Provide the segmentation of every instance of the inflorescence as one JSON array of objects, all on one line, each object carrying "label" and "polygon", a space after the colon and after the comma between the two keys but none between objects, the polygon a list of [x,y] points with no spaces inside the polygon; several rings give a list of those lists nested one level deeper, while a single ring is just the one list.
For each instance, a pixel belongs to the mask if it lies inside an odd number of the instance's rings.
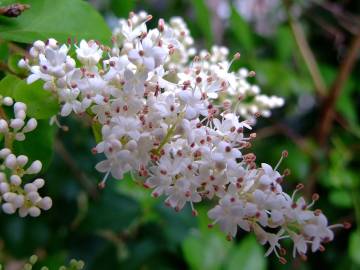
[{"label": "inflorescence", "polygon": [[[283,151],[280,161],[274,168],[266,163],[256,166],[256,156],[248,150],[257,134],[249,132],[256,121],[256,116],[270,116],[270,110],[284,105],[283,98],[261,94],[258,86],[250,84],[247,79],[256,73],[243,68],[236,72],[231,70],[232,63],[241,57],[238,52],[228,61],[228,48],[214,46],[210,52],[204,51],[197,53],[193,46],[193,40],[185,23],[181,18],[172,18],[168,24],[160,19],[156,29],[147,29],[146,22],[153,18],[144,12],[137,14],[131,13],[128,19],[121,19],[113,34],[111,48],[92,40],[88,41],[82,40],[78,45],[62,44],[51,38],[46,42],[36,41],[30,51],[31,58],[21,60],[19,66],[28,69],[31,73],[27,79],[28,84],[40,79],[44,82],[44,89],[54,94],[62,105],[60,116],[67,116],[73,112],[77,114],[87,113],[92,116],[95,123],[101,126],[102,139],[92,151],[102,155],[106,158],[96,165],[96,169],[105,175],[99,186],[103,187],[110,175],[117,179],[122,179],[125,173],[134,172],[146,188],[151,188],[153,197],[166,196],[165,204],[179,211],[187,204],[191,206],[193,214],[197,215],[195,204],[207,199],[212,200],[216,205],[207,213],[212,222],[209,226],[219,225],[230,239],[236,235],[238,228],[253,232],[262,244],[270,245],[266,255],[273,252],[285,263],[280,240],[289,239],[294,242],[293,254],[304,257],[310,247],[313,252],[324,249],[322,244],[332,240],[334,236],[332,228],[343,225],[329,226],[325,215],[319,210],[311,210],[319,195],[314,194],[312,203],[307,203],[303,197],[296,196],[302,185],[298,186],[293,194],[289,195],[283,191],[281,183],[290,171],[278,172],[281,161],[288,153]],[[4,200],[9,201],[2,207],[9,214],[24,203],[15,203],[12,193],[19,185],[21,175],[14,174],[8,184],[3,175],[1,190]],[[5,160],[4,166],[11,169],[22,167],[26,162],[3,149],[1,156]],[[25,190],[27,198],[39,208],[51,205],[51,201],[31,200],[28,195],[35,192],[44,182],[38,179]],[[22,122],[18,125],[10,125],[14,137],[22,139],[30,123],[21,130]],[[6,122],[1,122],[2,132],[8,132]],[[31,210],[33,206],[26,211],[36,216],[40,211]],[[20,121],[25,120],[22,113]]]}]

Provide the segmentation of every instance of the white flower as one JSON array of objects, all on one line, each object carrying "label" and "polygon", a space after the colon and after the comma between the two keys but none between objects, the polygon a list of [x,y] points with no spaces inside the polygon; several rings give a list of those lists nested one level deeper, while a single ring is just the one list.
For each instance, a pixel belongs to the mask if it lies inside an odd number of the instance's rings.
[{"label": "white flower", "polygon": [[154,69],[164,62],[167,55],[167,51],[162,47],[156,46],[150,38],[146,37],[142,41],[137,43],[137,49],[130,50],[128,53],[128,57],[130,61],[134,63],[136,65],[144,66],[148,71],[150,71]]},{"label": "white flower", "polygon": [[199,116],[200,115],[206,116],[208,114],[207,107],[207,102],[201,98],[203,97],[199,91],[183,90],[185,91],[180,91],[178,94],[180,99],[184,102],[185,106],[185,117],[190,120],[195,118]]},{"label": "white flower", "polygon": [[99,47],[99,46],[95,41],[91,41],[87,42],[84,40],[80,40],[80,45],[76,50],[77,57],[82,64],[89,67],[94,66],[98,63],[102,56],[102,51]]}]

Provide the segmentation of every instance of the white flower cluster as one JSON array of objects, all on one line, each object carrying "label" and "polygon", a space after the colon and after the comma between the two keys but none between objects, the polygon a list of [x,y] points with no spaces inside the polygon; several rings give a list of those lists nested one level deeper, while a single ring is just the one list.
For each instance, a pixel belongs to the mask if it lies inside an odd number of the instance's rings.
[{"label": "white flower cluster", "polygon": [[3,211],[8,214],[13,214],[18,210],[20,216],[24,217],[28,215],[35,217],[39,216],[42,210],[47,210],[51,208],[52,204],[52,200],[48,197],[42,198],[37,191],[44,186],[45,182],[43,179],[39,178],[22,186],[23,178],[26,175],[31,175],[39,173],[42,167],[42,163],[38,160],[34,161],[29,165],[29,160],[27,156],[23,155],[16,156],[10,149],[14,140],[21,141],[25,140],[25,133],[29,132],[35,129],[37,125],[36,119],[32,118],[25,123],[26,115],[26,105],[20,101],[13,104],[13,100],[9,97],[0,98],[2,106],[10,106],[14,105],[14,119],[7,120],[3,109],[1,109],[0,130],[0,134],[4,135],[5,148],[0,150],[0,199]]},{"label": "white flower cluster", "polygon": [[[87,111],[102,128],[102,139],[92,151],[104,154],[105,159],[96,165],[96,169],[105,174],[101,187],[110,174],[117,179],[122,179],[125,173],[136,172],[143,180],[143,186],[153,189],[153,196],[166,196],[165,203],[179,212],[187,203],[192,207],[194,215],[198,214],[193,205],[207,198],[219,203],[207,213],[230,237],[235,237],[238,227],[255,233],[262,244],[269,243],[270,248],[267,254],[273,252],[283,260],[279,240],[290,237],[294,242],[294,253],[305,254],[310,243],[313,251],[323,248],[321,243],[332,240],[333,234],[324,215],[319,211],[309,210],[313,203],[307,205],[302,198],[298,199],[283,192],[280,184],[287,173],[281,174],[265,163],[257,168],[254,154],[242,152],[251,146],[251,140],[257,136],[253,133],[246,135],[246,130],[250,130],[256,114],[270,115],[269,109],[281,106],[283,102],[282,98],[260,95],[258,87],[250,84],[246,79],[255,74],[244,69],[234,72],[229,70],[232,62],[241,56],[237,53],[229,63],[226,59],[229,51],[225,48],[214,47],[211,52],[201,52],[190,61],[189,57],[194,54],[193,41],[185,24],[180,18],[172,19],[169,25],[160,19],[156,29],[147,29],[146,22],[152,18],[145,13],[131,14],[128,20],[120,20],[120,26],[114,32],[113,40],[114,46],[109,48],[94,41],[81,41],[79,46],[58,45],[52,38],[46,42],[36,41],[30,51],[33,58],[20,61],[20,66],[29,68],[31,74],[28,78],[29,83],[41,78],[45,83],[43,87],[57,95],[62,106],[61,115],[66,116],[71,112],[80,113]],[[253,98],[246,105],[242,101],[250,94]],[[75,60],[68,54],[74,48]],[[247,117],[244,121],[240,120],[241,115]]]}]

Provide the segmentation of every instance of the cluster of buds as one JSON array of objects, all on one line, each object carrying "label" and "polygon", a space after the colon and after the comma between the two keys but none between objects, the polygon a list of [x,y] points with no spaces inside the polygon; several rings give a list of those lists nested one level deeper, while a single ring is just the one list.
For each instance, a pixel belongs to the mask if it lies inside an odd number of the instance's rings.
[{"label": "cluster of buds", "polygon": [[0,134],[3,134],[5,138],[9,140],[13,140],[22,141],[26,139],[25,133],[32,132],[37,126],[37,122],[35,118],[31,118],[25,122],[26,118],[26,110],[27,108],[25,104],[21,102],[17,102],[13,105],[13,100],[9,97],[3,97],[2,100],[2,105],[6,106],[10,106],[14,105],[13,107],[14,117],[13,119],[7,120],[5,117],[0,119]]},{"label": "cluster of buds", "polygon": [[[312,252],[323,248],[322,243],[332,240],[333,234],[325,216],[318,210],[310,210],[314,202],[306,204],[303,198],[296,198],[296,192],[291,196],[282,190],[281,183],[288,174],[288,169],[282,174],[277,171],[280,163],[273,168],[263,162],[259,168],[256,163],[256,156],[248,150],[257,134],[249,132],[258,115],[269,116],[271,108],[283,106],[283,98],[262,96],[258,87],[249,83],[246,79],[256,74],[243,68],[236,72],[230,71],[231,63],[239,59],[240,54],[236,52],[231,61],[227,61],[228,49],[216,46],[209,52],[204,51],[190,59],[195,50],[191,47],[192,39],[184,22],[180,18],[172,19],[169,25],[160,19],[157,28],[148,30],[146,24],[152,17],[143,12],[137,15],[132,13],[127,20],[120,20],[120,26],[114,32],[112,49],[93,41],[81,41],[79,45],[60,45],[53,39],[35,42],[31,52],[32,58],[22,60],[19,64],[30,71],[28,82],[40,79],[44,81],[44,89],[53,92],[62,104],[61,115],[65,116],[71,113],[89,113],[96,124],[101,126],[102,139],[92,151],[106,158],[95,166],[97,170],[105,174],[99,186],[103,187],[110,175],[117,179],[122,179],[125,173],[132,172],[137,181],[142,181],[144,187],[153,189],[153,197],[166,196],[165,204],[179,212],[185,205],[190,205],[194,215],[197,215],[195,204],[209,198],[217,205],[207,213],[213,222],[210,226],[218,223],[229,238],[234,237],[239,227],[244,230],[254,232],[262,244],[268,243],[270,247],[267,254],[273,252],[284,262],[280,240],[286,238],[293,239],[295,252],[304,257],[310,243]],[[284,152],[280,161],[288,155]]]},{"label": "cluster of buds", "polygon": [[3,109],[1,109],[0,129],[0,133],[4,135],[5,148],[0,150],[0,158],[1,162],[0,169],[0,201],[3,211],[8,214],[13,214],[18,210],[19,216],[24,217],[28,215],[35,217],[40,215],[41,211],[50,209],[53,201],[48,197],[42,198],[37,191],[44,186],[44,180],[39,178],[30,183],[23,184],[24,176],[38,174],[42,168],[42,163],[38,160],[34,161],[29,165],[29,158],[25,155],[20,155],[16,156],[10,149],[14,140],[21,141],[25,140],[25,133],[29,132],[35,129],[37,125],[37,121],[33,118],[26,121],[26,105],[20,101],[13,104],[13,100],[9,97],[0,98],[3,106],[14,106],[14,119],[8,120]]}]

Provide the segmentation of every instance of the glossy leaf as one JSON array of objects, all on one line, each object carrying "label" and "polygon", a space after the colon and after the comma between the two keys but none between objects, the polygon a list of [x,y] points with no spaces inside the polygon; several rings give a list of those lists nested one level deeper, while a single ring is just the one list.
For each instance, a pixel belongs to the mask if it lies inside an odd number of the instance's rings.
[{"label": "glossy leaf", "polygon": [[265,257],[264,259],[264,251],[253,236],[246,236],[240,243],[231,256],[230,255],[228,266],[227,264],[226,270],[249,270],[247,269],[266,270],[267,262]]},{"label": "glossy leaf", "polygon": [[101,16],[89,3],[81,0],[38,0],[34,1],[28,0],[24,0],[22,3],[31,5],[30,9],[25,11],[18,18],[8,18],[0,17],[0,35],[2,39],[15,41],[18,42],[31,43],[38,39],[45,40],[51,37],[56,39],[62,42],[66,42],[69,37],[79,39],[96,39],[109,44],[111,35],[110,30]]}]

